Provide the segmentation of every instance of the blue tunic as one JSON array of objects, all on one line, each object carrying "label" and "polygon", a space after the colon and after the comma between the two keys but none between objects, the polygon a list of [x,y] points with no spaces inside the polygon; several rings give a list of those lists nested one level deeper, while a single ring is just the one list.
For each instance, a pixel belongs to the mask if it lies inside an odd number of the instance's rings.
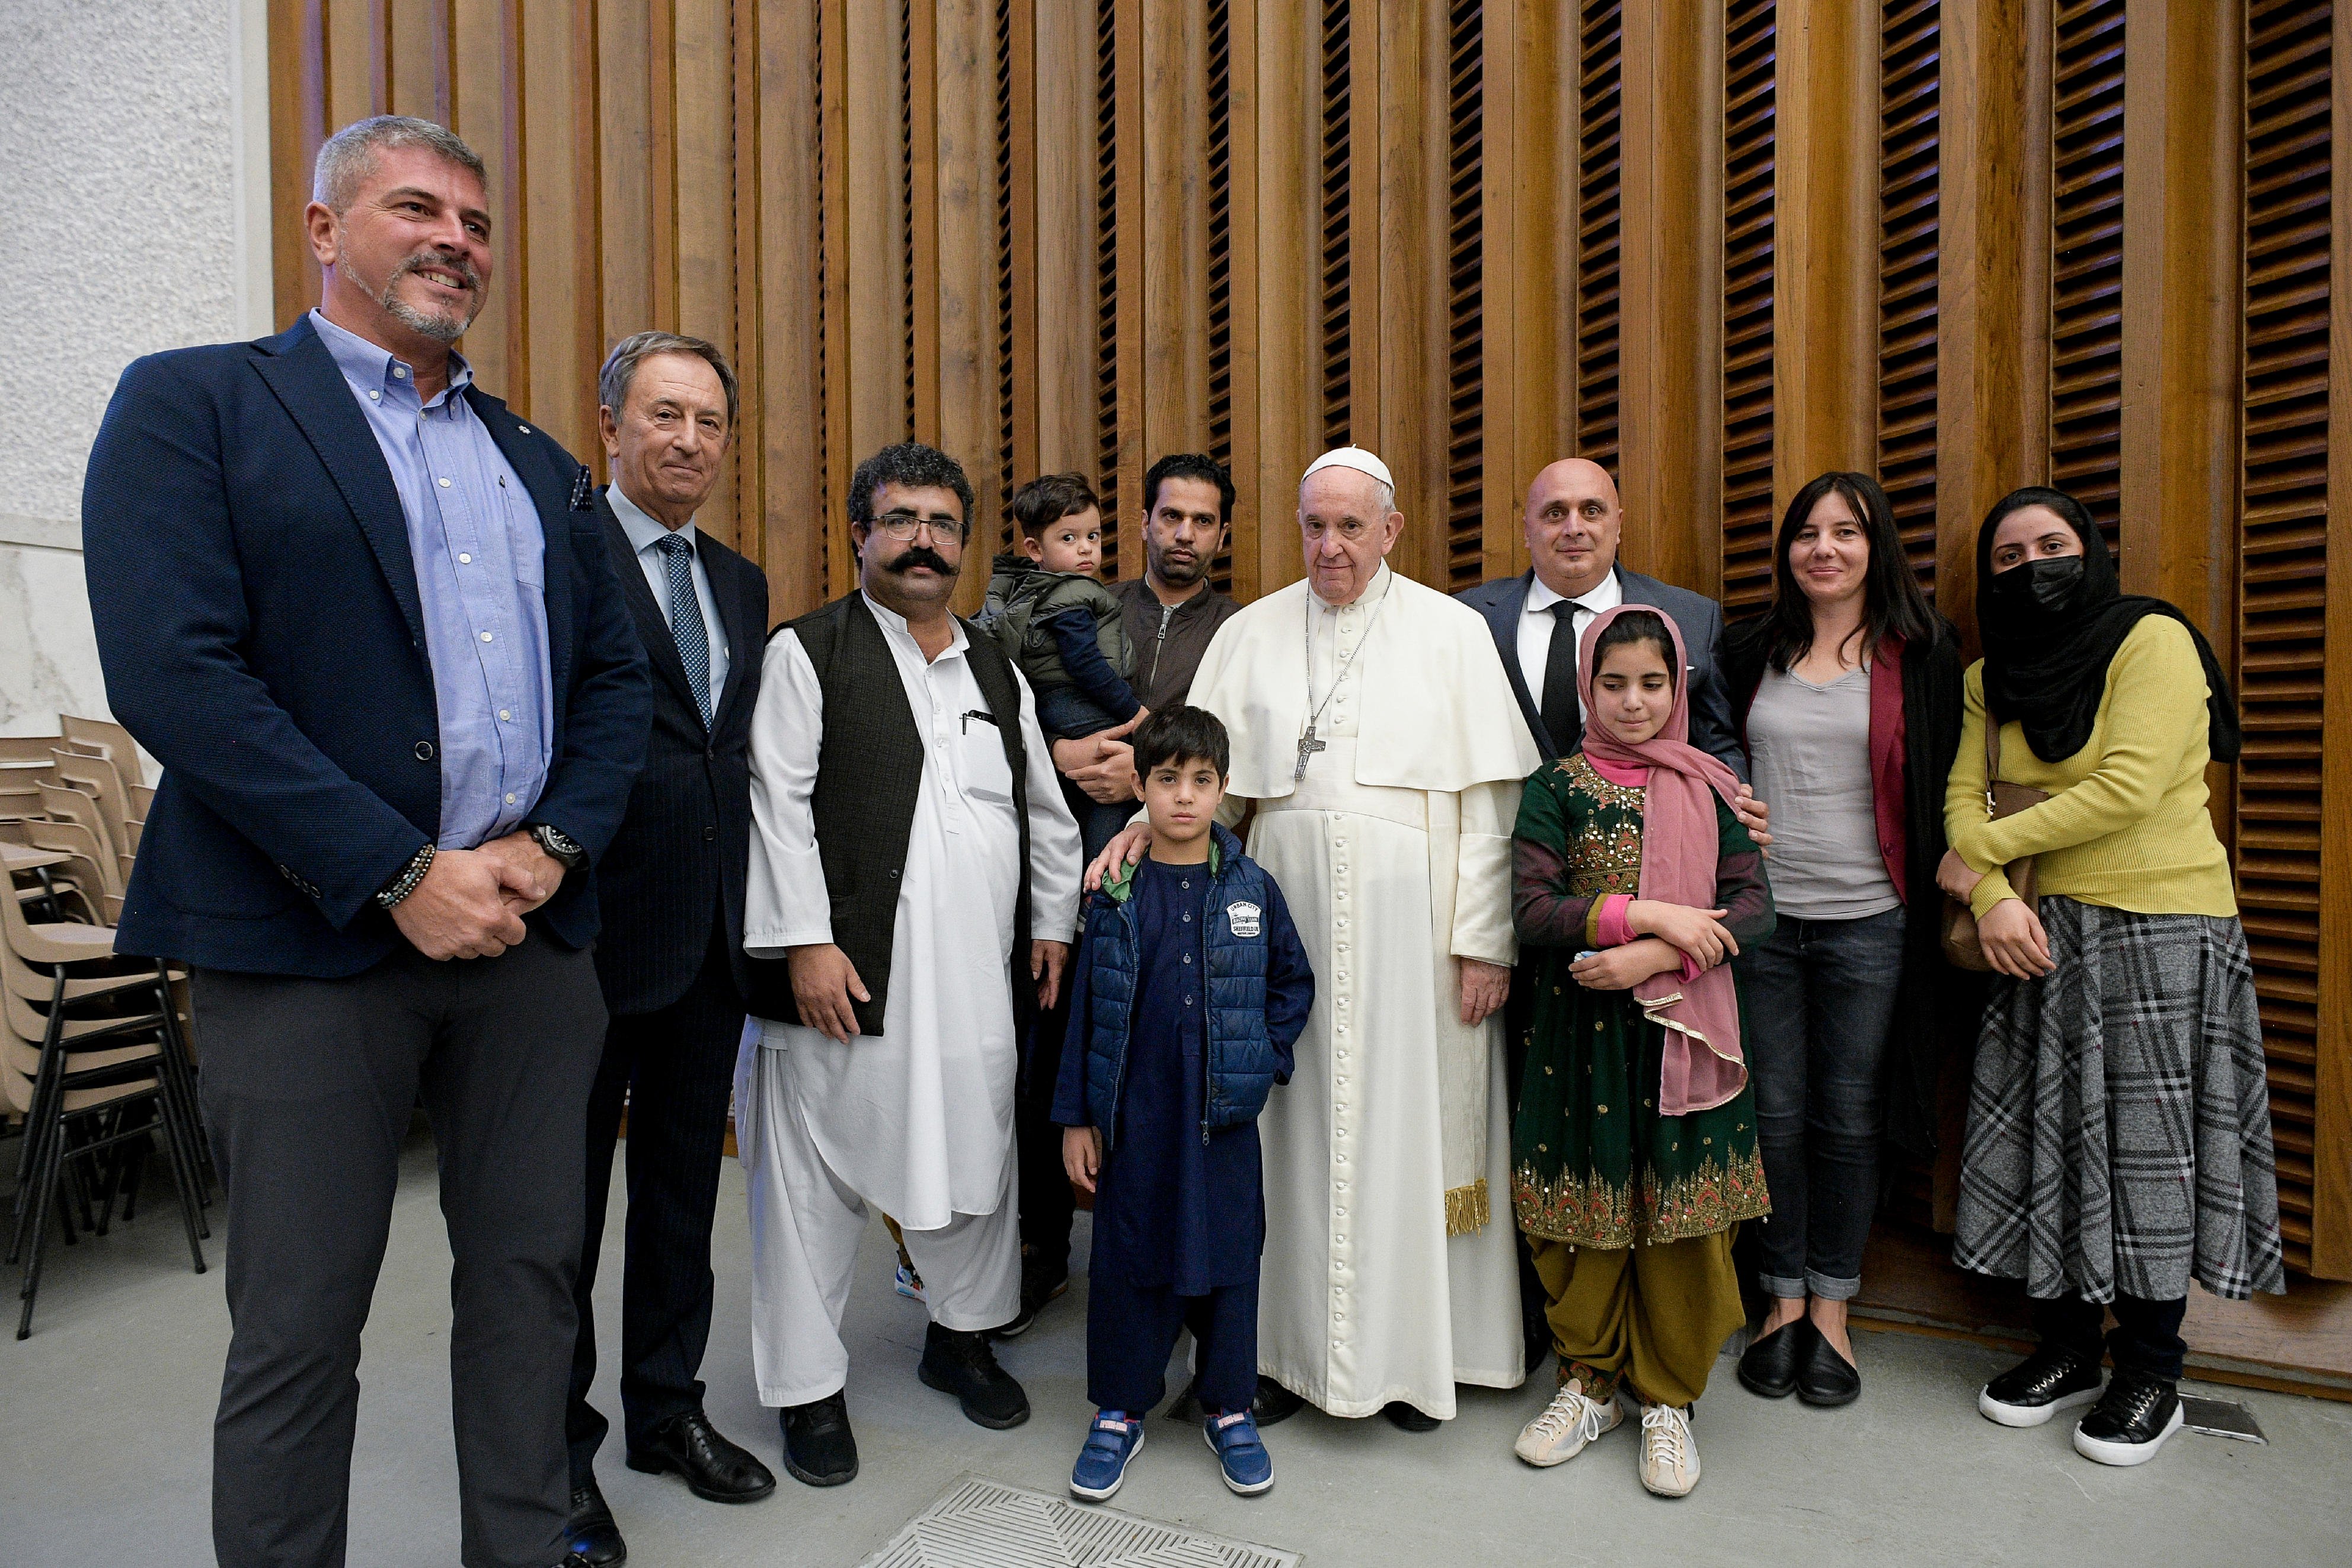
[{"label": "blue tunic", "polygon": [[1168,865],[1147,857],[1136,868],[1131,906],[1137,939],[1138,973],[1118,1127],[1098,1181],[1090,1270],[1132,1285],[1167,1288],[1182,1296],[1204,1295],[1216,1288],[1255,1281],[1265,1233],[1260,1141],[1255,1123],[1216,1130],[1203,1139],[1206,1034],[1202,976],[1205,947],[1200,928],[1209,874],[1206,865]]}]

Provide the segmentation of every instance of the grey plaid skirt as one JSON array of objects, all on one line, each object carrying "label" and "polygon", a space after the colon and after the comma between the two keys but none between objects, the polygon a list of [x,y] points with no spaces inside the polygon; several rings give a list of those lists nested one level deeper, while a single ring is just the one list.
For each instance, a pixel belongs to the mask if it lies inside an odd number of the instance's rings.
[{"label": "grey plaid skirt", "polygon": [[2274,1163],[2258,1010],[2245,939],[2238,917],[2132,914],[2053,895],[2040,905],[2056,970],[2035,982],[1994,978],[1984,1012],[1964,1144],[1954,1260],[1973,1271],[2023,1280],[2031,1297],[2179,1299],[2191,1279],[2231,1300],[2284,1288]]}]

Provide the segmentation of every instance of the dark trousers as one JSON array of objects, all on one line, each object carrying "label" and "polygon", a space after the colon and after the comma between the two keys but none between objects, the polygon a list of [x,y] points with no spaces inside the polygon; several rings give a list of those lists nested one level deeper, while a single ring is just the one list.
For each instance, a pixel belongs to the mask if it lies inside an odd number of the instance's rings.
[{"label": "dark trousers", "polygon": [[[2044,1342],[2074,1349],[2095,1364],[2105,1350],[2118,1371],[2130,1370],[2174,1383],[2181,1378],[2187,1345],[2179,1332],[2185,1317],[2186,1297],[2153,1301],[2120,1294],[2106,1306],[2071,1296],[2032,1301],[2032,1325]],[[2102,1327],[2110,1305],[2116,1319],[2116,1328],[2102,1335]]]},{"label": "dark trousers", "polygon": [[1112,1275],[1096,1274],[1089,1279],[1087,1352],[1088,1398],[1098,1407],[1140,1416],[1158,1406],[1165,1394],[1164,1374],[1181,1331],[1190,1329],[1197,1343],[1193,1390],[1205,1413],[1221,1414],[1249,1407],[1257,1387],[1257,1281],[1218,1288],[1204,1296],[1179,1296],[1167,1288],[1130,1285]]},{"label": "dark trousers", "polygon": [[1773,1212],[1759,1224],[1760,1283],[1774,1297],[1848,1300],[1859,1291],[1862,1261],[1877,1202],[1885,1061],[1902,971],[1906,914],[1900,908],[1853,920],[1815,920],[1782,915],[1771,936],[1734,960],[1743,1005],[1745,1051],[1755,1092],[1759,1147]]},{"label": "dark trousers", "polygon": [[701,1408],[705,1385],[697,1377],[709,1337],[714,1291],[710,1249],[730,1093],[746,1011],[732,981],[723,922],[714,919],[712,945],[700,971],[679,998],[656,1012],[613,1017],[587,1113],[585,1228],[574,1297],[578,1321],[566,1424],[572,1486],[587,1486],[610,1421],[587,1401],[598,1364],[593,1300],[620,1118],[625,1100],[627,1206],[623,1250],[620,1381],[625,1440],[630,1451],[645,1448],[654,1427],[674,1416]]},{"label": "dark trousers", "polygon": [[1063,1129],[1052,1120],[1051,1110],[1058,1082],[1064,1038],[1069,1020],[1069,974],[1066,971],[1061,994],[1053,1009],[1037,1012],[1030,1030],[1015,1106],[1016,1158],[1019,1169],[1018,1216],[1022,1245],[1031,1255],[1031,1265],[1057,1274],[1067,1270],[1076,1200],[1062,1161]]},{"label": "dark trousers", "polygon": [[563,1555],[569,1499],[561,1419],[574,1331],[572,1288],[582,1230],[581,1128],[606,1019],[589,953],[566,949],[534,928],[522,945],[495,958],[435,964],[406,947],[356,977],[327,980],[198,971],[192,992],[203,1051],[201,1097],[227,1192],[227,1301],[233,1327],[215,1431],[214,1542],[223,1568],[321,1568],[343,1563],[362,1333],[384,1252],[402,1143],[420,1092],[436,1137],[440,1200],[453,1257],[450,1364],[464,1563],[469,1568],[546,1568]]}]

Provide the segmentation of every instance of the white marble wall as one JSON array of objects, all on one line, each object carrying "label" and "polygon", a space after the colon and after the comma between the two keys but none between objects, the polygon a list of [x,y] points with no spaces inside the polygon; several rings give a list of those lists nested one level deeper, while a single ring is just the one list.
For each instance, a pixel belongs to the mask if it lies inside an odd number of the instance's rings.
[{"label": "white marble wall", "polygon": [[0,0],[0,169],[8,170],[10,220],[0,232],[0,734],[53,733],[59,711],[102,717],[108,711],[86,599],[79,544],[80,488],[89,447],[121,369],[135,357],[165,348],[257,335],[269,329],[265,0]]}]

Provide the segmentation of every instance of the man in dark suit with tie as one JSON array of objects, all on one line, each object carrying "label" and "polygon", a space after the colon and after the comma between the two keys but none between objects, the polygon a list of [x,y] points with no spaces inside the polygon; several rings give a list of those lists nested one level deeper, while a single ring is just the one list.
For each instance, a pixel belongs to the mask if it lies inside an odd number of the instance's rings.
[{"label": "man in dark suit with tie", "polygon": [[[1489,581],[1456,596],[1486,617],[1528,727],[1548,763],[1578,748],[1584,730],[1577,667],[1581,632],[1594,617],[1622,603],[1652,604],[1668,615],[1681,631],[1688,658],[1691,744],[1721,758],[1744,780],[1748,766],[1732,720],[1718,657],[1725,619],[1718,602],[1622,568],[1616,559],[1624,515],[1614,482],[1600,464],[1572,457],[1549,464],[1530,482],[1522,519],[1532,570],[1518,576]],[[1518,1247],[1528,1366],[1534,1368],[1552,1345],[1544,1314],[1545,1294],[1522,1237]],[[1515,975],[1506,1031],[1510,1100],[1517,1105],[1528,1000]],[[1761,845],[1769,843],[1764,804],[1754,800],[1743,782],[1738,812]]]},{"label": "man in dark suit with tie", "polygon": [[1539,748],[1548,760],[1567,755],[1580,746],[1583,727],[1577,681],[1577,643],[1591,619],[1621,603],[1654,604],[1675,621],[1685,644],[1690,664],[1691,744],[1722,758],[1744,779],[1747,767],[1732,721],[1717,653],[1725,621],[1718,602],[1623,568],[1616,560],[1623,514],[1615,484],[1600,464],[1571,457],[1547,465],[1529,485],[1523,521],[1532,570],[1465,591],[1456,596],[1487,619],[1516,695]]},{"label": "man in dark suit with tie", "polygon": [[749,817],[748,729],[758,695],[769,604],[761,568],[696,528],[694,518],[718,482],[739,416],[737,380],[721,351],[702,340],[648,330],[617,343],[600,371],[600,424],[614,483],[596,497],[608,547],[654,672],[654,721],[648,758],[600,873],[609,912],[595,961],[612,1020],[588,1113],[586,1231],[577,1287],[579,1325],[568,1425],[572,1457],[572,1548],[598,1568],[624,1562],[627,1550],[595,1479],[593,1461],[610,1424],[588,1401],[597,1363],[592,1297],[619,1122],[626,1101],[628,1207],[623,1254],[620,1388],[627,1464],[637,1470],[678,1472],[696,1495],[722,1503],[758,1500],[774,1490],[772,1472],[710,1426],[698,1377],[713,1308],[710,1243],[734,1066],[745,1020],[741,942]]},{"label": "man in dark suit with tie", "polygon": [[[644,756],[651,707],[646,668],[582,466],[554,441],[482,391],[452,345],[480,311],[493,266],[483,163],[459,138],[429,121],[384,116],[351,125],[322,145],[303,225],[323,277],[321,304],[276,338],[154,354],[125,371],[89,458],[82,514],[89,591],[113,711],[164,766],[120,923],[117,951],[186,961],[204,1055],[200,1098],[226,1189],[230,1341],[213,1441],[213,1542],[224,1568],[333,1568],[344,1561],[362,1332],[386,1245],[403,1141],[420,1097],[432,1123],[452,1263],[449,1348],[464,1561],[474,1568],[548,1568],[570,1556],[563,1425],[583,1189],[581,1132],[606,1019],[588,948],[599,932],[597,873]],[[415,1559],[415,1542],[366,1542],[366,1561]]]}]

